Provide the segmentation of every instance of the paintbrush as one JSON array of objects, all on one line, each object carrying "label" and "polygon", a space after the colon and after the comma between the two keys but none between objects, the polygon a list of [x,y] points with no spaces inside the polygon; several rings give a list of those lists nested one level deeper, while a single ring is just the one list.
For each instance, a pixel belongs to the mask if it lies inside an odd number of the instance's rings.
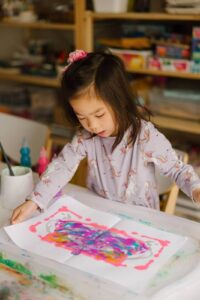
[{"label": "paintbrush", "polygon": [[9,172],[10,176],[14,176],[14,173],[11,167],[11,165],[6,154],[2,145],[0,141],[0,148],[2,152],[2,154],[9,170]]}]

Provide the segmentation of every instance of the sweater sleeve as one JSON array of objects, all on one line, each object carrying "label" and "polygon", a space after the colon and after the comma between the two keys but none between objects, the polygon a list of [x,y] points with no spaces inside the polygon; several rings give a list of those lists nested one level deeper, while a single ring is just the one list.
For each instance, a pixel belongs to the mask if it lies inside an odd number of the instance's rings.
[{"label": "sweater sleeve", "polygon": [[154,163],[157,167],[161,174],[170,178],[178,185],[181,190],[191,198],[192,198],[192,192],[195,188],[200,187],[200,179],[196,173],[191,165],[183,163],[181,159],[179,159],[175,151],[172,147],[170,143],[165,136],[156,129],[152,123],[147,122],[145,127],[141,134],[140,142],[142,145],[142,150],[145,163]]},{"label": "sweater sleeve", "polygon": [[76,135],[75,135],[71,143],[66,144],[66,145],[60,153],[48,166],[47,170],[43,174],[40,181],[36,186],[32,193],[27,198],[35,202],[41,209],[45,209],[52,198],[61,190],[63,186],[67,184],[73,176],[80,162],[86,155],[86,151],[84,143],[84,138],[80,132]]}]

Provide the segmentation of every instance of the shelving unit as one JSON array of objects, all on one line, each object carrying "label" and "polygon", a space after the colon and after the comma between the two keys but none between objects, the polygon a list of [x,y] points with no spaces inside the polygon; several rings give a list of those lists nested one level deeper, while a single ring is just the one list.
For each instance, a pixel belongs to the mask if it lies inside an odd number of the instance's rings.
[{"label": "shelving unit", "polygon": [[[48,30],[69,31],[73,31],[74,35],[74,42],[75,48],[84,48],[83,29],[83,19],[85,8],[85,0],[74,0],[74,19],[75,19],[74,23],[56,23],[36,21],[37,22],[22,22],[6,18],[0,21],[0,27],[4,27],[20,28],[42,30]],[[31,84],[36,85],[54,87],[59,87],[59,80],[56,78],[45,77],[26,75],[21,74],[16,72],[14,74],[13,70],[6,69],[0,68],[0,79],[5,80]]]},{"label": "shelving unit", "polygon": [[128,69],[126,70],[129,72],[141,74],[145,74],[155,76],[162,76],[171,77],[187,79],[198,80],[200,79],[200,74],[191,73],[183,72],[167,71],[163,71],[147,69],[140,69],[136,70]]},{"label": "shelving unit", "polygon": [[[86,0],[74,0],[75,14],[75,21],[73,24],[67,23],[63,24],[46,22],[38,22],[24,23],[16,21],[13,21],[7,18],[1,21],[0,22],[0,27],[5,27],[22,28],[43,30],[74,31],[74,43],[77,48],[83,49],[89,52],[94,50],[94,23],[99,21],[106,20],[143,21],[167,21],[171,22],[175,21],[186,22],[191,22],[200,21],[200,15],[175,15],[164,13],[136,13],[132,12],[124,13],[98,13],[86,10]],[[59,87],[59,78],[48,78],[36,76],[25,75],[18,73],[14,73],[11,71],[4,69],[0,69],[0,79],[5,80],[44,86],[55,87],[55,88]],[[183,120],[170,117],[157,116],[153,117],[153,121],[160,126],[167,129],[174,129],[176,130],[194,134],[200,134],[200,123],[193,121]],[[146,69],[134,70],[128,69],[127,71],[132,73],[145,74],[155,76],[163,76],[186,79],[199,80],[200,78],[200,74],[184,73],[179,72],[161,71]]]},{"label": "shelving unit", "polygon": [[[182,15],[162,13],[138,13],[134,12],[120,13],[99,13],[91,11],[85,11],[85,49],[89,52],[94,50],[94,26],[95,22],[108,20],[135,21],[161,21],[174,22],[172,21],[181,22],[191,22],[200,21],[200,15]],[[182,131],[187,133],[196,134],[200,134],[200,124],[199,122],[180,119],[170,117],[160,116],[156,116],[151,119],[162,128]],[[127,71],[131,73],[151,75],[154,76],[159,76],[179,78],[194,80],[200,80],[200,74],[189,73],[183,72],[161,71],[148,69],[138,69],[140,70],[127,69]]]},{"label": "shelving unit", "polygon": [[158,20],[164,21],[164,20],[168,21],[172,20],[173,21],[198,21],[200,20],[200,16],[198,15],[180,15],[176,14],[158,13],[149,13],[151,12],[145,13],[132,12],[122,13],[99,13],[91,11],[86,11],[87,16],[86,17],[90,16],[94,20],[112,19],[133,20],[149,20],[160,21]]},{"label": "shelving unit", "polygon": [[[8,18],[4,18],[0,20],[0,28],[5,29],[10,27],[13,31],[21,29],[27,31],[28,36],[31,32],[31,30],[41,31],[56,31],[59,35],[59,32],[63,33],[72,32],[73,38],[74,48],[80,49],[84,49],[84,36],[83,32],[84,28],[84,18],[83,20],[85,10],[86,0],[74,0],[74,23],[59,23],[43,21],[27,22],[21,22],[18,20]],[[34,76],[25,74],[21,74],[20,71],[13,69],[0,68],[0,81],[8,81],[38,86],[48,87],[55,88],[59,88],[60,84],[59,79],[55,77]],[[66,143],[66,139],[62,138],[63,137],[52,136],[53,142],[56,144],[63,145]]]},{"label": "shelving unit", "polygon": [[12,71],[4,69],[0,69],[0,79],[3,80],[14,81],[14,82],[31,84],[36,85],[52,87],[56,87],[55,88],[59,87],[59,80],[55,78],[44,77],[38,76],[25,75],[18,73],[13,73]]},{"label": "shelving unit", "polygon": [[46,30],[75,30],[76,28],[75,24],[55,23],[46,22],[42,21],[30,22],[22,22],[13,20],[9,18],[5,18],[0,22],[0,26],[3,27],[23,28],[37,29]]},{"label": "shelving unit", "polygon": [[200,21],[200,16],[198,15],[179,15],[175,14],[159,13],[134,13],[130,12],[124,13],[99,13],[91,11],[86,11],[85,14],[85,19],[86,27],[85,25],[86,31],[85,29],[86,49],[88,51],[93,51],[94,47],[93,40],[93,35],[94,23],[95,21],[110,20],[114,20],[135,21],[182,21],[186,21],[191,22]]}]

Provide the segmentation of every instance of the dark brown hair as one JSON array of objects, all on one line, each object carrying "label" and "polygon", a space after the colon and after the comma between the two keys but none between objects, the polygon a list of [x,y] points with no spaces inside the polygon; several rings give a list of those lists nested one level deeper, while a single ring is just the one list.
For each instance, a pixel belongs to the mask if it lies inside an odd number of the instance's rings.
[{"label": "dark brown hair", "polygon": [[99,97],[110,106],[114,113],[115,119],[118,125],[118,132],[113,146],[113,150],[121,141],[128,127],[132,126],[132,129],[129,143],[130,142],[134,144],[141,127],[141,122],[142,116],[138,109],[137,98],[132,92],[124,65],[122,61],[117,56],[107,53],[97,53],[89,53],[86,57],[72,63],[63,74],[61,84],[62,98],[67,118],[70,124],[74,127],[80,125],[79,121],[74,112],[70,104],[70,100],[81,94],[86,89],[93,84],[95,93]]}]

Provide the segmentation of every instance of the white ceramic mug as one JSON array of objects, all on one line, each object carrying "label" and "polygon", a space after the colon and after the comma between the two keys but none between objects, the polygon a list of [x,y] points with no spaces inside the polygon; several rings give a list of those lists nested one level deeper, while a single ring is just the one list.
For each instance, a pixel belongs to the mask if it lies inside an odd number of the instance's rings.
[{"label": "white ceramic mug", "polygon": [[30,168],[21,166],[13,166],[12,169],[14,173],[15,176],[10,176],[8,168],[3,169],[1,172],[1,188],[0,197],[1,205],[5,208],[9,209],[13,209],[23,203],[26,198],[31,192],[33,189],[34,184],[33,183],[33,176],[32,171]]}]

